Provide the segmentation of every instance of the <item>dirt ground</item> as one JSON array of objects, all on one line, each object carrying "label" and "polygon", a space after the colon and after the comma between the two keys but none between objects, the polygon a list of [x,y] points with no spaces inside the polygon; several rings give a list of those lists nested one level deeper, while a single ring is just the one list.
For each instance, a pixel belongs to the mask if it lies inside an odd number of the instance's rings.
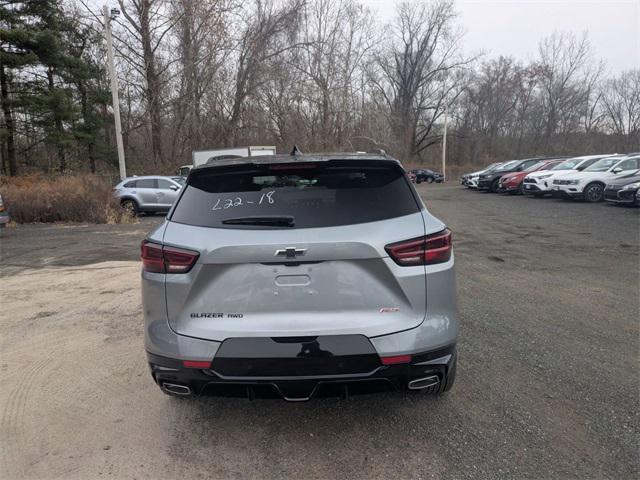
[{"label": "dirt ground", "polygon": [[638,448],[640,439],[639,378],[639,209],[496,195],[467,191],[456,185],[420,185],[427,207],[454,231],[462,328],[457,383],[449,394],[436,398],[401,392],[291,404],[282,401],[208,398],[188,400],[167,397],[153,384],[145,362],[137,260],[139,241],[163,218],[145,217],[136,225],[70,226],[23,226],[0,231],[1,286],[0,347],[0,478],[8,478],[397,478],[472,479],[483,478],[639,478]]}]

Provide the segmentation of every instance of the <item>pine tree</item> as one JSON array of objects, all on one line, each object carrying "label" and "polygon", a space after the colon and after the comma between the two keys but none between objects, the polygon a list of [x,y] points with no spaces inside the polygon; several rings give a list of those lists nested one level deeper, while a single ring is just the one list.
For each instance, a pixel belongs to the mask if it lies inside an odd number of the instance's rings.
[{"label": "pine tree", "polygon": [[90,49],[100,41],[95,31],[81,25],[78,20],[64,10],[59,0],[31,0],[24,2],[11,2],[0,8],[0,60],[2,64],[2,101],[5,129],[1,140],[7,145],[8,173],[13,176],[17,171],[15,142],[16,126],[14,112],[20,110],[26,130],[39,132],[45,145],[54,150],[57,163],[57,170],[62,173],[68,169],[69,155],[73,152],[80,152],[80,158],[88,158],[88,167],[92,172],[96,172],[96,158],[112,160],[113,150],[102,143],[100,132],[104,127],[104,115],[100,107],[108,101],[104,69],[99,66]]},{"label": "pine tree", "polygon": [[29,6],[22,2],[9,2],[0,6],[0,84],[1,102],[3,113],[3,126],[0,135],[3,144],[2,148],[3,168],[9,175],[15,175],[17,171],[16,150],[16,130],[15,109],[21,107],[17,98],[20,89],[17,85],[16,72],[38,63],[38,58],[34,51],[36,44],[34,30],[24,20],[29,14]]}]

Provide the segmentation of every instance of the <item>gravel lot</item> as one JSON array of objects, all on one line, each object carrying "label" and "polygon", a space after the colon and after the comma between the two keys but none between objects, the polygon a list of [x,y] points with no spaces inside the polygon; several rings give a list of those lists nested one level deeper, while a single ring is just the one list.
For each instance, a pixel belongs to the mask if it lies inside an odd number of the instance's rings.
[{"label": "gravel lot", "polygon": [[457,383],[451,393],[439,398],[393,393],[292,404],[281,401],[207,398],[188,400],[168,398],[153,384],[144,361],[139,286],[138,244],[145,233],[163,220],[159,217],[142,218],[137,225],[69,226],[27,226],[0,230],[1,282],[0,391],[0,478],[21,478],[327,478],[638,478],[639,414],[639,209],[484,194],[449,185],[420,185],[419,189],[431,211],[448,223],[454,233],[462,325]]}]

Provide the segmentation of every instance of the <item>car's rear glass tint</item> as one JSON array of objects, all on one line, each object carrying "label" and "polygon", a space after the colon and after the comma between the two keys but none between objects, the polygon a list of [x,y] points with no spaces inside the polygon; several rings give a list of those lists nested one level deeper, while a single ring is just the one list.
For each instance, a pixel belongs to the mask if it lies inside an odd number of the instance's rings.
[{"label": "car's rear glass tint", "polygon": [[[203,171],[192,174],[184,191],[171,216],[171,221],[198,226],[226,228],[306,228],[335,226],[370,222],[407,215],[419,211],[415,198],[401,168],[397,164],[380,161],[372,162],[352,161],[311,162],[294,166],[286,164],[236,166],[231,169]],[[271,225],[267,225],[264,218],[282,220]]]}]

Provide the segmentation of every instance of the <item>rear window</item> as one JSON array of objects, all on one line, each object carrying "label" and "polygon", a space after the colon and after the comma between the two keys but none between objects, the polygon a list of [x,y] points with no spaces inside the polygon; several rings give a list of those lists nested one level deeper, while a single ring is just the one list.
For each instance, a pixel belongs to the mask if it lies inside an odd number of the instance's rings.
[{"label": "rear window", "polygon": [[[197,226],[227,228],[306,228],[335,226],[370,222],[417,213],[419,209],[408,182],[400,166],[391,163],[358,161],[330,161],[295,165],[285,164],[236,166],[231,169],[206,171],[191,176],[185,189],[171,216],[171,221]],[[289,226],[278,224],[277,219],[287,219]],[[268,224],[271,219],[275,219],[272,225]]]}]

